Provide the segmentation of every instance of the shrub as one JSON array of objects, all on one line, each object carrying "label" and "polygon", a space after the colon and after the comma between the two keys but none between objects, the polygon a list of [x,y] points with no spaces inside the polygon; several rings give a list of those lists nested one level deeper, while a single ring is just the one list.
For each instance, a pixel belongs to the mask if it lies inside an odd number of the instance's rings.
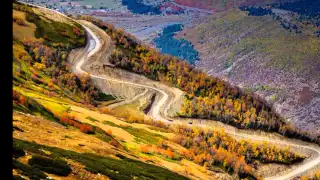
[{"label": "shrub", "polygon": [[42,156],[34,155],[30,160],[29,158],[28,164],[36,168],[51,174],[53,174],[61,176],[66,176],[70,174],[71,170],[71,169],[68,164],[64,161],[63,160],[53,159]]},{"label": "shrub", "polygon": [[107,95],[104,93],[99,93],[97,98],[95,98],[95,100],[102,101],[106,101],[115,100],[115,98],[111,95]]},{"label": "shrub", "polygon": [[85,125],[81,125],[80,127],[80,131],[87,134],[91,134],[94,133],[93,127],[89,125],[83,124]]},{"label": "shrub", "polygon": [[26,25],[25,24],[25,21],[22,19],[18,19],[17,18],[16,23],[22,26]]},{"label": "shrub", "polygon": [[19,169],[21,172],[21,174],[27,176],[31,179],[35,180],[46,179],[47,177],[47,175],[46,175],[38,169],[36,168],[34,168],[19,162],[20,161],[14,160],[13,161],[13,169]]},{"label": "shrub", "polygon": [[26,24],[25,20],[20,17],[16,15],[13,16],[13,21],[17,23],[17,24],[22,26],[26,25]]},{"label": "shrub", "polygon": [[38,75],[32,74],[30,78],[31,78],[31,80],[38,84],[42,83],[38,77],[36,76]]},{"label": "shrub", "polygon": [[149,154],[150,152],[150,147],[147,145],[142,145],[141,147],[140,145],[140,150],[142,153]]},{"label": "shrub", "polygon": [[76,27],[74,27],[73,32],[78,36],[82,35],[81,34],[78,28]]},{"label": "shrub", "polygon": [[24,178],[18,175],[13,175],[13,180],[26,180]]},{"label": "shrub", "polygon": [[109,135],[112,135],[112,130],[110,129],[108,129],[107,132]]},{"label": "shrub", "polygon": [[46,68],[46,66],[44,64],[36,62],[33,66],[37,69],[40,70],[42,70]]},{"label": "shrub", "polygon": [[25,156],[25,154],[24,150],[20,147],[16,145],[13,145],[13,156],[14,158],[18,158],[24,156]]},{"label": "shrub", "polygon": [[106,107],[102,107],[100,110],[101,112],[106,114],[110,113],[110,109]]}]

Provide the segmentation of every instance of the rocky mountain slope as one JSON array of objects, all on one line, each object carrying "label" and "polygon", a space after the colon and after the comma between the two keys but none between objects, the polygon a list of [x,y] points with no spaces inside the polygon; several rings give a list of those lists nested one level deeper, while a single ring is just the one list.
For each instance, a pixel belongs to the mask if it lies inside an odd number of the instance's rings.
[{"label": "rocky mountain slope", "polygon": [[253,91],[265,98],[277,111],[281,115],[301,129],[314,133],[314,135],[319,135],[320,131],[320,91],[319,87],[320,75],[320,53],[319,49],[320,45],[320,40],[317,36],[317,22],[316,18],[311,18],[291,8],[294,11],[281,10],[276,8],[263,10],[259,9],[241,9],[235,8],[223,12],[217,13],[210,17],[204,18],[199,24],[192,28],[187,28],[176,37],[183,37],[191,41],[199,52],[200,60],[196,65],[199,68],[204,70],[211,75],[222,78],[249,91]]}]

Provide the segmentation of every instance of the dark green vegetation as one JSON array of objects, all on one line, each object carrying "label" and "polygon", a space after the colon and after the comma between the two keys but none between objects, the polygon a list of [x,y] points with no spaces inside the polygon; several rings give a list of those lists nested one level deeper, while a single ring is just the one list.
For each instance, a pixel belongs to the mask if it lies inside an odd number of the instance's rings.
[{"label": "dark green vegetation", "polygon": [[320,23],[320,1],[316,0],[299,0],[297,1],[280,3],[280,4],[277,3],[272,5],[272,7],[278,8],[294,12],[298,14],[297,20],[303,22],[309,23],[310,22],[316,27],[318,27],[318,30],[313,33],[316,35],[318,36],[316,37],[320,37],[320,33],[319,29]]},{"label": "dark green vegetation", "polygon": [[114,127],[118,127],[120,128],[122,127],[112,122],[108,121],[104,121],[103,124],[109,125]]},{"label": "dark green vegetation", "polygon": [[197,117],[209,119],[214,119],[240,128],[251,129],[258,129],[269,132],[277,132],[285,136],[304,140],[314,142],[320,143],[320,139],[312,139],[307,132],[302,132],[290,124],[288,124],[264,101],[260,98],[255,96],[251,93],[242,92],[239,88],[230,86],[228,83],[217,78],[211,77],[189,65],[189,64],[174,57],[162,55],[155,50],[137,43],[134,37],[127,35],[122,31],[117,30],[111,25],[107,25],[100,21],[89,17],[82,17],[83,19],[91,21],[98,26],[103,29],[109,34],[111,34],[116,46],[116,51],[110,56],[110,62],[121,68],[140,74],[142,74],[150,78],[170,83],[181,89],[187,93],[184,106],[180,115],[187,117]]},{"label": "dark green vegetation", "polygon": [[127,6],[127,7],[131,12],[139,14],[160,14],[162,13],[160,9],[161,8],[157,6],[147,5],[142,2],[142,0],[122,0],[122,5]]},{"label": "dark green vegetation", "polygon": [[174,38],[175,31],[176,32],[177,32],[181,31],[183,27],[182,26],[181,24],[173,24],[175,25],[166,26],[168,27],[164,28],[163,33],[158,37],[154,39],[155,45],[156,43],[157,48],[160,48],[160,51],[165,54],[169,54],[173,56],[175,56],[183,60],[187,60],[190,64],[194,64],[199,58],[197,50],[195,50],[193,44],[192,44],[188,41],[184,39],[178,39]]},{"label": "dark green vegetation", "polygon": [[12,148],[13,156],[14,158],[18,158],[26,155],[25,154],[25,153],[23,149],[18,146],[14,145],[13,146],[13,150]]},{"label": "dark green vegetation", "polygon": [[13,180],[25,180],[25,179],[18,175],[13,175]]},{"label": "dark green vegetation", "polygon": [[37,155],[33,155],[31,159],[28,160],[28,164],[35,168],[48,173],[57,175],[62,176],[67,176],[70,174],[71,170],[71,169],[68,164],[64,161],[59,159],[53,159],[46,157]]},{"label": "dark green vegetation", "polygon": [[[255,16],[272,15],[274,19],[280,21],[280,25],[291,32],[292,31],[297,33],[301,33],[305,28],[303,25],[293,22],[296,21],[304,23],[302,24],[307,24],[311,23],[312,24],[316,27],[320,27],[320,2],[317,0],[297,0],[299,1],[284,2],[278,3],[280,2],[272,3],[270,4],[272,5],[259,7],[259,6],[254,7],[252,6],[246,6],[240,7],[241,10],[248,11],[248,15],[251,16]],[[291,14],[291,18],[295,21],[290,20],[290,21],[287,20],[282,18],[281,15],[274,14],[271,10],[271,8],[275,8],[288,11],[292,13],[290,14],[296,13],[296,15],[292,16]],[[317,35],[320,33],[317,31],[313,33]]]},{"label": "dark green vegetation", "polygon": [[106,101],[115,100],[115,97],[111,96],[113,95],[108,95],[101,92],[97,95],[99,96],[95,99],[98,101]]},{"label": "dark green vegetation", "polygon": [[167,170],[163,168],[124,157],[120,160],[107,157],[100,156],[89,153],[79,153],[71,151],[65,150],[59,148],[46,146],[21,140],[13,139],[13,144],[20,147],[26,151],[30,152],[34,154],[44,154],[38,149],[42,149],[53,153],[47,157],[53,158],[65,158],[70,159],[76,161],[85,165],[87,170],[96,173],[100,173],[105,175],[112,179],[130,180],[135,177],[135,178],[148,180],[157,179],[188,179],[180,175]]},{"label": "dark green vegetation", "polygon": [[261,7],[240,7],[240,9],[244,11],[248,11],[248,15],[251,16],[256,16],[271,15],[272,13],[273,12],[269,9],[266,9]]},{"label": "dark green vegetation", "polygon": [[319,16],[320,14],[320,1],[316,0],[299,0],[297,1],[287,2],[281,3],[277,3],[273,4],[273,8],[274,7],[295,12],[296,12],[302,15],[305,15],[310,17]]},{"label": "dark green vegetation", "polygon": [[85,118],[93,122],[97,122],[98,120],[95,119],[89,116]]},{"label": "dark green vegetation", "polygon": [[13,160],[13,165],[12,163],[13,169],[14,169],[18,170],[22,175],[27,176],[31,179],[36,180],[46,179],[48,177],[43,172],[36,168],[32,167],[28,165],[26,165],[14,159]]}]

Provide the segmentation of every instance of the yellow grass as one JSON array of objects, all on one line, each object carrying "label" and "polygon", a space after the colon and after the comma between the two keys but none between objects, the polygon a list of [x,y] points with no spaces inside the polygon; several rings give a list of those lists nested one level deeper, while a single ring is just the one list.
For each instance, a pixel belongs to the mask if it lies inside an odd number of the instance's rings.
[{"label": "yellow grass", "polygon": [[129,118],[129,117],[137,119],[144,119],[146,115],[141,111],[136,108],[138,108],[138,104],[125,104],[127,105],[120,106],[115,108],[111,110],[112,113],[120,117]]},{"label": "yellow grass", "polygon": [[155,134],[159,134],[170,139],[171,138],[172,138],[176,135],[173,133],[167,133],[154,130],[148,128],[152,126],[144,124],[133,123],[132,126],[136,128],[143,129],[144,129],[150,132]]},{"label": "yellow grass", "polygon": [[204,168],[194,163],[184,159],[178,164],[178,163],[169,162],[161,158],[157,157],[152,157],[151,159],[161,166],[165,167],[170,170],[176,172],[180,174],[188,177],[191,179],[199,179],[214,180],[218,178],[214,177],[213,173],[207,172],[203,172],[198,169],[202,169]]},{"label": "yellow grass", "polygon": [[13,22],[13,37],[23,42],[24,38],[35,38],[34,33],[36,29],[36,25],[25,20],[25,13],[20,11],[14,10],[13,11],[13,16],[17,16],[23,19],[24,20],[26,25],[22,26],[17,24],[18,23]]},{"label": "yellow grass", "polygon": [[205,170],[207,169],[190,161],[184,159],[180,161],[181,166],[184,166],[187,171],[186,173],[190,174],[198,178],[203,179],[213,180],[218,179],[212,172]]},{"label": "yellow grass", "polygon": [[[55,122],[49,121],[44,119],[40,117],[29,117],[22,115],[18,114],[14,114],[12,118],[19,121],[13,121],[13,125],[20,128],[25,132],[13,131],[13,137],[19,139],[30,141],[34,141],[39,144],[51,146],[73,151],[81,153],[87,152],[88,153],[93,153],[101,155],[108,156],[114,153],[113,146],[93,136],[88,135],[83,133],[77,129],[73,128],[66,129],[65,127]],[[79,146],[79,144],[83,144],[85,146]],[[71,139],[66,137],[66,136],[71,137]]]},{"label": "yellow grass", "polygon": [[[71,109],[70,115],[74,115],[76,119],[80,121],[81,122],[91,124],[99,127],[102,129],[107,132],[110,130],[112,131],[112,135],[116,136],[119,140],[119,138],[124,140],[127,142],[134,142],[134,136],[129,133],[121,128],[115,127],[108,125],[106,125],[101,122],[105,121],[116,122],[120,121],[111,116],[101,114],[98,112],[88,110],[80,107],[74,106],[72,106]],[[93,122],[85,118],[89,116],[99,121],[97,122]]]}]

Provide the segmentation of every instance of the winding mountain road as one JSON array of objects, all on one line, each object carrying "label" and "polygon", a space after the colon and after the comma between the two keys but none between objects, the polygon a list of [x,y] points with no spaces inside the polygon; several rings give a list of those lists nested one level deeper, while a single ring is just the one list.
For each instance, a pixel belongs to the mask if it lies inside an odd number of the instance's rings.
[{"label": "winding mountain road", "polygon": [[[267,180],[284,180],[291,179],[319,165],[320,163],[320,151],[319,147],[314,147],[310,145],[306,145],[296,144],[282,140],[275,140],[268,137],[264,137],[256,135],[251,135],[243,133],[238,133],[231,131],[226,130],[225,132],[234,136],[240,137],[249,140],[266,141],[266,142],[278,145],[282,145],[299,148],[306,149],[313,151],[318,155],[313,157],[294,169],[282,175],[278,175],[264,178]],[[171,99],[165,91],[155,87],[142,84],[139,84],[127,81],[116,79],[109,77],[102,77],[94,74],[90,74],[91,77],[105,80],[113,82],[122,83],[138,87],[144,88],[158,92],[161,96],[160,100],[156,101],[155,102],[150,111],[149,114],[154,120],[159,120],[163,121],[167,123],[171,123],[182,124],[182,123],[176,120],[174,122],[173,118],[166,117],[168,108],[172,103]],[[82,24],[86,30],[88,34],[90,40],[87,49],[88,55],[82,57],[80,61],[76,64],[76,68],[77,72],[75,73],[88,73],[81,69],[81,65],[82,66],[86,59],[90,59],[92,55],[93,55],[100,50],[101,46],[100,42],[95,33],[94,33],[87,27]],[[206,124],[197,124],[201,127],[206,127]],[[162,115],[161,111],[161,107],[164,107],[164,111]],[[92,49],[93,45],[95,47]]]},{"label": "winding mountain road", "polygon": [[[154,85],[153,86],[131,82],[103,76],[92,74],[91,72],[87,72],[82,69],[82,65],[87,61],[94,57],[95,54],[101,50],[102,46],[100,41],[96,34],[85,24],[80,21],[74,20],[57,11],[53,10],[52,11],[60,14],[71,20],[80,24],[83,26],[87,33],[87,44],[84,52],[76,63],[73,69],[74,73],[79,74],[89,74],[93,78],[101,79],[112,82],[123,83],[125,84],[143,88],[154,91],[158,94],[160,99],[156,100],[153,105],[150,111],[149,110],[149,115],[155,120],[159,120],[163,121],[167,123],[171,123],[182,124],[182,122],[174,119],[174,118],[167,117],[167,111],[173,102],[172,100],[173,98],[169,96],[167,92],[159,87]],[[282,140],[259,135],[255,135],[247,133],[241,133],[233,131],[227,130],[225,132],[233,136],[241,138],[245,138],[246,140],[265,141],[277,145],[286,145],[292,147],[298,148],[313,153],[310,157],[293,169],[271,177],[265,177],[266,180],[285,180],[292,179],[298,176],[307,171],[317,167],[320,163],[320,150],[319,146],[312,144],[298,141]],[[198,126],[202,127],[206,127],[209,125],[201,124],[195,124]],[[45,7],[36,6],[31,4],[27,4],[39,8],[43,8]],[[164,108],[164,112],[162,114],[161,109]],[[100,56],[95,58],[102,57]]]}]

